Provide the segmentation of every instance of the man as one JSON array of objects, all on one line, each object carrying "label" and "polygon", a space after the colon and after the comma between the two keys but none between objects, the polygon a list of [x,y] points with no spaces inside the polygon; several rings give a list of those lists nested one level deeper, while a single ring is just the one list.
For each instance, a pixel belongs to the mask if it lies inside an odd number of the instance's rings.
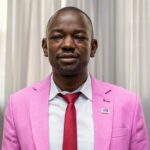
[{"label": "man", "polygon": [[46,35],[42,42],[44,54],[48,58],[52,68],[52,74],[46,80],[26,88],[12,95],[11,95],[5,116],[2,150],[62,150],[128,150],[148,150],[148,143],[145,124],[139,98],[134,94],[126,90],[116,86],[96,80],[96,79],[87,72],[87,67],[90,57],[94,57],[97,47],[97,41],[93,37],[93,28],[90,18],[85,13],[78,9],[73,7],[65,7],[65,8],[58,10],[50,19],[47,26]]}]

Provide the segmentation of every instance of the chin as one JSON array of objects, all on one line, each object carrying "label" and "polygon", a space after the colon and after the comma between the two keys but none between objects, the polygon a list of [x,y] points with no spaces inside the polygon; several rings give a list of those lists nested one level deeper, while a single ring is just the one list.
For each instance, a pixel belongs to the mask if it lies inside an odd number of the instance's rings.
[{"label": "chin", "polygon": [[81,75],[85,67],[84,66],[80,64],[81,65],[77,64],[75,65],[64,65],[66,66],[61,65],[57,65],[55,68],[56,71],[57,69],[57,73],[58,73],[63,76],[66,77],[80,76],[78,75],[82,76]]},{"label": "chin", "polygon": [[60,70],[59,68],[59,73],[63,76],[71,77],[79,75],[81,71],[80,70],[79,68],[61,68]]},{"label": "chin", "polygon": [[63,76],[65,76],[70,77],[78,75],[78,72],[77,72],[73,70],[63,70],[59,73]]}]

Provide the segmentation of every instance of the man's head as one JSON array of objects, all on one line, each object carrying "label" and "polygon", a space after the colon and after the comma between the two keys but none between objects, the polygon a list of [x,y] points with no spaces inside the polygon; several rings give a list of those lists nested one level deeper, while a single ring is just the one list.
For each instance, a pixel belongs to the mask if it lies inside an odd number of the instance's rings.
[{"label": "man's head", "polygon": [[71,7],[66,7],[57,11],[50,19],[47,26],[46,34],[46,38],[44,38],[42,42],[42,46],[44,51],[44,55],[49,58],[50,63],[52,66],[53,74],[57,75],[58,74],[64,76],[71,76],[82,75],[87,74],[87,67],[90,57],[94,57],[97,47],[97,42],[93,37],[93,28],[92,23],[89,17],[84,12],[77,8]]}]

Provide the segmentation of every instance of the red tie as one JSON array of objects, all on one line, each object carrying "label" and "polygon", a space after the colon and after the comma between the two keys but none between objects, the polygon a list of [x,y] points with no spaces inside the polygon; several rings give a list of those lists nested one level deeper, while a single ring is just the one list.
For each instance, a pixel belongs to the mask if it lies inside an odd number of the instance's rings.
[{"label": "red tie", "polygon": [[60,94],[59,95],[65,99],[68,104],[66,110],[65,116],[64,131],[63,146],[63,150],[77,150],[77,134],[76,117],[76,110],[74,104],[74,103],[79,96],[80,93],[76,93],[72,94],[68,94],[64,95]]}]

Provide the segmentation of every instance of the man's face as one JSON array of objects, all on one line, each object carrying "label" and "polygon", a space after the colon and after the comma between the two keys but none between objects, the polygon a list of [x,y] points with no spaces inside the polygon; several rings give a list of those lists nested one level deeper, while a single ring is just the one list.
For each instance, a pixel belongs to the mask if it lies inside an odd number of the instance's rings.
[{"label": "man's face", "polygon": [[50,62],[52,66],[53,72],[54,73],[58,73],[62,75],[71,76],[87,72],[87,67],[89,60],[90,56],[93,58],[97,47],[97,45],[96,41],[92,39],[91,32],[91,27],[89,21],[82,13],[71,11],[65,11],[60,13],[59,13],[54,16],[49,23],[47,29],[47,37],[43,42],[43,47],[45,56],[48,56]]}]

